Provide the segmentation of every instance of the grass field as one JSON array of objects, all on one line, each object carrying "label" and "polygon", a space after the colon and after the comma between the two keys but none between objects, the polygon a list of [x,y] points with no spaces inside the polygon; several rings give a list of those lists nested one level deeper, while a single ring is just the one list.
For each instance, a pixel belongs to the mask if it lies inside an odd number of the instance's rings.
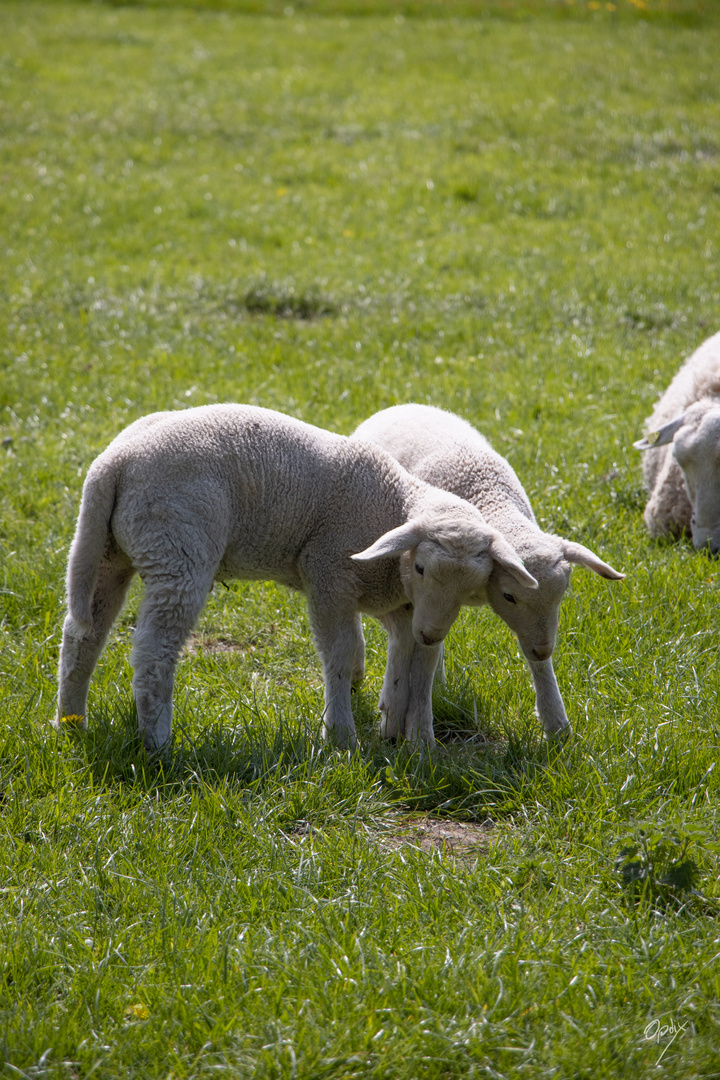
[{"label": "grass field", "polygon": [[[240,3],[219,10],[0,1],[0,270],[2,345],[0,392],[0,699],[0,1075],[10,1077],[506,1078],[720,1078],[720,941],[718,869],[718,566],[686,543],[654,543],[645,533],[639,457],[631,445],[658,395],[685,356],[719,327],[720,297],[720,23],[710,3],[493,4],[389,6],[290,7],[269,18]],[[135,588],[94,676],[88,733],[51,729],[67,555],[86,466],[124,425],[148,411],[228,400],[267,405],[346,434],[375,409],[411,399],[454,409],[479,426],[520,473],[543,527],[587,544],[628,576],[614,584],[577,569],[563,606],[555,667],[576,734],[561,751],[544,745],[533,714],[532,687],[513,635],[487,610],[463,612],[448,640],[448,684],[435,695],[437,751],[430,757],[382,743],[375,732],[386,645],[381,627],[367,620],[368,676],[354,701],[362,747],[353,757],[319,744],[322,684],[302,598],[269,583],[215,589],[177,672],[175,753],[164,765],[147,761],[136,736],[127,655],[140,590]]]}]

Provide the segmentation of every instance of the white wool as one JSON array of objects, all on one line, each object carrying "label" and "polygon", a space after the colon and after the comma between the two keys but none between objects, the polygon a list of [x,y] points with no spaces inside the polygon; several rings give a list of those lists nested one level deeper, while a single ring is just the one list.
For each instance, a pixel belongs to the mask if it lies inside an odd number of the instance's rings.
[{"label": "white wool", "polygon": [[[276,581],[304,592],[325,678],[324,726],[342,747],[356,743],[349,689],[364,673],[364,648],[360,612],[382,617],[412,603],[411,632],[416,642],[441,642],[462,605],[483,592],[493,568],[501,564],[515,581],[534,582],[514,550],[474,507],[409,475],[389,454],[267,409],[231,404],[152,414],[127,427],[89,467],[68,567],[68,607],[60,659],[58,721],[68,714],[85,718],[90,677],[136,571],[145,585],[132,651],[133,683],[141,734],[148,749],[164,747],[171,739],[173,682],[177,657],[215,581],[233,578]],[[420,717],[412,737],[432,740],[432,718]]]},{"label": "white wool", "polygon": [[[460,496],[479,509],[488,522],[500,531],[520,555],[538,584],[533,590],[510,578],[501,566],[493,567],[483,596],[475,599],[474,603],[488,603],[516,634],[530,669],[536,693],[536,710],[546,735],[554,735],[568,727],[568,720],[551,661],[559,621],[559,607],[570,577],[571,563],[583,565],[604,577],[616,579],[624,577],[582,545],[544,532],[538,527],[529,500],[513,468],[492,447],[485,437],[462,418],[436,408],[417,404],[405,404],[379,412],[360,425],[351,437],[388,450],[404,467],[423,480]],[[381,700],[386,730],[391,734],[403,731],[404,698],[397,700],[393,688],[401,679],[398,672],[419,666],[418,651],[398,612],[394,612],[385,683]]]},{"label": "white wool", "polygon": [[707,547],[713,552],[720,550],[720,332],[708,339],[686,360],[669,385],[646,422],[647,436],[635,443],[636,448],[646,451],[643,458],[643,473],[649,496],[643,517],[652,536],[691,534],[695,548]]}]

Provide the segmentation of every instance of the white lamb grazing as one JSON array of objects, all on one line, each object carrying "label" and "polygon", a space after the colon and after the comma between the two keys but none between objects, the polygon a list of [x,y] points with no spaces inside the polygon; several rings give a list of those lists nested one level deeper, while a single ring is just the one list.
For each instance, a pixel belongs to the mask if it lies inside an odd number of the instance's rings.
[{"label": "white lamb grazing", "polygon": [[[569,581],[572,563],[582,565],[611,580],[624,577],[583,545],[541,531],[536,522],[529,500],[514,470],[469,423],[449,412],[417,403],[391,407],[368,418],[351,437],[385,448],[412,473],[430,483],[459,495],[480,509],[484,517],[507,538],[539,584],[535,591],[510,578],[499,564],[492,569],[484,594],[473,601],[477,604],[488,603],[517,636],[531,672],[536,696],[536,711],[546,737],[557,735],[570,726],[551,661],[559,620],[559,607]],[[395,656],[398,651],[406,653],[414,647],[406,620],[403,624],[401,611],[393,612],[387,670],[380,707],[386,715],[385,728],[388,735],[403,727],[394,719],[401,711],[394,703]],[[441,657],[442,645],[435,647],[436,661]]]},{"label": "white lamb grazing", "polygon": [[645,521],[652,536],[691,534],[695,549],[708,548],[714,555],[720,548],[720,332],[704,342],[678,371],[646,422],[648,435],[634,444],[636,449],[652,451],[643,457],[643,472],[649,496],[644,513]]},{"label": "white lamb grazing", "polygon": [[[178,654],[215,581],[233,578],[277,581],[306,593],[311,624],[323,665],[325,685],[324,726],[344,748],[355,743],[350,691],[365,669],[360,611],[383,617],[411,606],[414,641],[433,644],[442,640],[463,604],[484,593],[492,568],[501,566],[515,586],[536,584],[509,543],[469,504],[410,476],[389,454],[269,410],[243,405],[214,405],[146,416],[125,429],[89,467],[68,568],[68,613],[64,626],[59,671],[58,723],[68,715],[85,718],[90,677],[135,571],[146,586],[133,643],[134,687],[140,730],[147,749],[162,748],[171,738],[173,681]],[[408,721],[408,738],[432,740],[432,711],[429,690]],[[412,569],[421,561],[429,570],[424,578]]]}]

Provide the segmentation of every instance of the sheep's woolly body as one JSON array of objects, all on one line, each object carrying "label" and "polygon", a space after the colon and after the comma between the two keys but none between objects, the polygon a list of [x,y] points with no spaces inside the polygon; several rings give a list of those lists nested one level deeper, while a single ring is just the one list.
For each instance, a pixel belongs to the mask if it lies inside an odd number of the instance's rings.
[{"label": "sheep's woolly body", "polygon": [[360,425],[352,437],[374,441],[374,432],[382,433],[376,443],[392,454],[406,469],[426,482],[449,491],[482,509],[483,516],[496,525],[513,545],[521,545],[526,557],[536,559],[545,535],[537,526],[532,507],[519,479],[508,461],[495,451],[486,438],[464,419],[440,409],[422,405],[408,404],[387,409]]},{"label": "sheep's woolly body", "polygon": [[[646,524],[652,536],[675,535],[691,532],[692,506],[682,470],[674,455],[672,441],[643,453],[642,465],[644,479],[649,495],[644,514]],[[655,432],[681,415],[691,406],[712,408],[720,406],[720,332],[707,340],[685,361],[655,406],[645,425],[647,432]]]},{"label": "sheep's woolly body", "polygon": [[[341,533],[348,558],[386,530],[388,519],[395,525],[404,522],[415,504],[422,505],[422,486],[402,483],[401,474],[385,455],[358,454],[349,440],[277,413],[239,405],[222,405],[148,415],[124,430],[92,464],[88,473],[77,537],[96,545],[98,533],[82,527],[91,502],[99,504],[100,518],[111,507],[113,539],[141,574],[152,555],[153,536],[178,536],[180,562],[193,563],[199,553],[212,553],[213,580],[270,577],[295,589],[303,589],[303,553],[313,538]],[[367,578],[371,592],[387,593],[379,603],[391,606],[403,597],[399,578],[377,588],[378,567],[356,569],[356,575]],[[76,618],[74,576],[77,560],[71,556],[68,594],[70,611]],[[383,504],[376,507],[373,495],[379,486],[384,492]],[[362,523],[353,509],[369,501]],[[332,578],[325,586],[332,591],[337,586]],[[322,587],[322,565],[318,570]]]},{"label": "sheep's woolly body", "polygon": [[515,549],[539,585],[534,591],[510,581],[500,566],[492,570],[484,598],[517,635],[529,665],[535,687],[537,712],[546,734],[551,735],[567,727],[568,721],[553,671],[551,658],[558,624],[558,609],[570,576],[570,563],[579,563],[607,577],[623,577],[584,547],[543,532],[537,525],[527,494],[511,466],[474,427],[459,417],[436,408],[411,403],[386,409],[363,423],[352,436],[389,450],[405,468],[425,481],[454,493],[477,507],[490,524],[499,530]]},{"label": "sheep's woolly body", "polygon": [[241,405],[218,405],[146,416],[124,430],[92,464],[88,473],[68,568],[68,605],[60,664],[59,715],[85,715],[89,678],[135,571],[146,585],[133,644],[134,687],[140,724],[147,746],[160,747],[170,738],[174,668],[177,656],[215,580],[235,578],[277,581],[306,593],[313,632],[323,661],[326,689],[325,723],[343,745],[354,743],[349,684],[362,677],[364,646],[359,612],[380,616],[406,605],[413,588],[404,551],[440,546],[446,583],[440,598],[460,592],[442,614],[417,582],[412,632],[431,639],[446,632],[464,597],[483,587],[496,557],[507,558],[521,576],[528,577],[515,553],[474,507],[411,476],[388,454],[269,410]]}]

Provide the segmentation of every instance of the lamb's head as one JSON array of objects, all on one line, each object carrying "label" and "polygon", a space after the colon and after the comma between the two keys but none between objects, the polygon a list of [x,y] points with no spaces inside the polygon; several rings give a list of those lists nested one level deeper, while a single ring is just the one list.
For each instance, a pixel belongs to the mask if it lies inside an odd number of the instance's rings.
[{"label": "lamb's head", "polygon": [[494,569],[501,568],[515,587],[536,588],[537,583],[524,567],[516,551],[499,532],[487,524],[481,514],[470,504],[457,500],[457,504],[445,505],[428,511],[383,535],[368,549],[352,557],[359,561],[369,561],[390,556],[399,556],[401,574],[406,594],[413,607],[413,634],[418,644],[429,646],[441,643],[464,604],[477,605],[485,602],[487,583]]},{"label": "lamb's head", "polygon": [[681,470],[692,509],[691,524],[692,541],[695,549],[707,549],[713,554],[720,552],[720,402],[706,399],[689,406],[680,416],[634,444],[635,448],[650,451],[672,443],[672,453]]},{"label": "lamb's head", "polygon": [[624,575],[615,570],[583,545],[536,530],[519,549],[525,566],[537,581],[537,588],[530,589],[516,582],[498,565],[492,571],[487,588],[487,598],[491,607],[515,633],[525,656],[531,664],[546,661],[552,656],[559,623],[559,608],[570,579],[572,564],[582,565],[608,579],[622,579]]}]

